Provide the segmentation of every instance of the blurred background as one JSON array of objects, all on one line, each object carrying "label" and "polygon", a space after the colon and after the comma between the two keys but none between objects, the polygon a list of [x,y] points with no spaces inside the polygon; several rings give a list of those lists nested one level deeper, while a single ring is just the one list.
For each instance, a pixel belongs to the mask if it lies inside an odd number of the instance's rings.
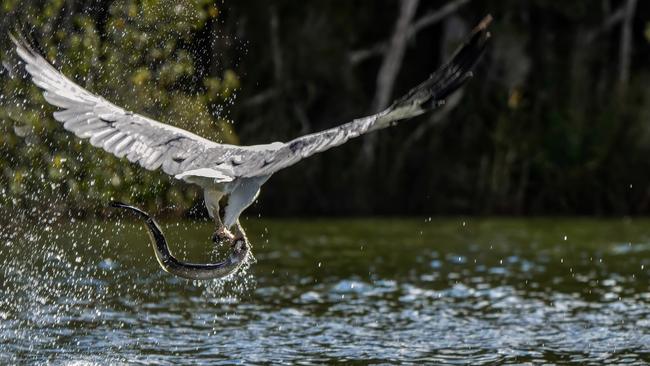
[{"label": "blurred background", "polygon": [[650,213],[650,3],[636,0],[520,1],[459,0],[441,1],[395,0],[371,1],[142,1],[0,0],[0,52],[3,66],[0,87],[0,204],[18,215],[105,216],[107,201],[117,199],[137,204],[160,216],[205,215],[200,191],[157,172],[149,172],[79,141],[56,123],[38,90],[25,80],[6,32],[20,32],[59,69],[83,86],[128,109],[225,143],[251,144],[281,141],[328,128],[380,110],[428,76],[449,56],[475,24],[488,13],[494,15],[492,43],[469,84],[437,112],[355,140],[276,174],[265,186],[257,203],[247,213],[267,216],[438,215],[634,215]]},{"label": "blurred background", "polygon": [[[650,195],[650,0],[541,0],[155,1],[0,0],[0,351],[0,364],[302,364],[505,364],[650,365],[650,218]],[[63,72],[84,87],[123,107],[218,141],[236,144],[268,143],[326,129],[381,110],[440,66],[485,14],[493,14],[492,41],[472,80],[437,111],[352,141],[275,174],[243,222],[254,245],[253,256],[236,275],[222,281],[186,281],[160,271],[139,223],[106,208],[110,200],[121,200],[142,207],[159,219],[175,254],[190,262],[215,262],[225,254],[208,241],[214,229],[197,188],[113,157],[68,133],[51,117],[54,110],[25,76],[7,33],[20,33]]]}]

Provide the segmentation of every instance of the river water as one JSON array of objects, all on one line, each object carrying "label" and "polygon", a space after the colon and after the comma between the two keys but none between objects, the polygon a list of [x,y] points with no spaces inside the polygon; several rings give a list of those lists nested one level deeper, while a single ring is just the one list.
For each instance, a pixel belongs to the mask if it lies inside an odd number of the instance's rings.
[{"label": "river water", "polygon": [[[226,281],[194,282],[176,278],[159,270],[143,226],[126,218],[111,223],[85,222],[5,226],[0,231],[0,364],[104,365],[109,364],[321,364],[325,363],[366,364],[426,363],[431,364],[649,364],[650,358],[650,220],[534,219],[510,219],[246,220],[256,260],[244,272]],[[207,222],[164,223],[163,227],[176,256],[198,263],[217,259],[225,253],[214,251],[209,239],[213,227]]]}]

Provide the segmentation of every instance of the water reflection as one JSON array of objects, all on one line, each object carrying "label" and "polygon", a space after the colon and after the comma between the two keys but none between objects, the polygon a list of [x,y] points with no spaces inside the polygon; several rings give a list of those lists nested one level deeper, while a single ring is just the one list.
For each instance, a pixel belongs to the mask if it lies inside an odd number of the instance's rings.
[{"label": "water reflection", "polygon": [[[58,364],[129,363],[160,364],[187,363],[204,364],[297,362],[420,362],[440,364],[474,364],[550,362],[642,364],[650,361],[650,292],[649,287],[650,239],[647,222],[568,220],[489,220],[460,224],[461,220],[403,221],[261,222],[252,231],[258,261],[233,281],[191,282],[162,273],[153,259],[143,229],[135,224],[102,226],[84,222],[73,227],[55,226],[44,232],[3,233],[4,245],[0,245],[0,363],[27,363],[51,361]],[[211,225],[184,223],[167,226],[170,241],[179,245],[177,251],[190,261],[205,258]]]}]

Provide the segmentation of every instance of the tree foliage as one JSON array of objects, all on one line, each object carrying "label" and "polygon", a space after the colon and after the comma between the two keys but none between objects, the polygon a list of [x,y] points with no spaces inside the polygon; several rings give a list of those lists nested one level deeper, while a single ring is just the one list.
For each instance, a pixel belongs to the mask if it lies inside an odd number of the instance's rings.
[{"label": "tree foliage", "polygon": [[[231,103],[240,81],[233,70],[210,66],[202,53],[210,51],[198,49],[194,44],[218,19],[219,10],[212,2],[138,1],[119,1],[108,4],[98,2],[87,7],[57,0],[40,4],[32,3],[25,7],[7,0],[3,4],[3,11],[22,22],[20,31],[33,39],[44,55],[66,74],[85,87],[128,109],[194,132],[217,141],[238,143],[227,116],[222,112],[223,105]],[[1,112],[2,186],[4,203],[28,207],[53,206],[77,212],[93,212],[104,207],[112,199],[143,203],[150,207],[172,206],[184,211],[198,197],[196,188],[174,183],[162,173],[145,171],[137,166],[117,159],[70,135],[50,116],[54,109],[47,106],[37,89],[20,77],[20,70],[15,57],[4,61],[15,78],[3,77],[3,104]],[[4,49],[9,50],[9,43],[4,43]]]},{"label": "tree foliage", "polygon": [[[419,1],[414,23],[453,3],[458,7],[440,20],[419,28],[409,40],[392,94],[395,98],[424,78],[441,63],[469,29],[486,13],[494,14],[493,44],[459,102],[442,111],[376,134],[369,145],[367,136],[273,176],[262,193],[263,213],[280,215],[381,214],[481,214],[494,213],[633,214],[650,212],[649,154],[650,150],[650,36],[650,4],[639,1],[629,13],[625,9],[631,0],[529,1]],[[287,140],[301,134],[313,132],[371,113],[384,50],[374,47],[388,42],[398,18],[400,0],[334,2],[330,1],[156,1],[78,2],[58,0],[17,2],[1,0],[2,30],[19,26],[57,66],[84,86],[129,109],[216,140],[248,144]],[[197,190],[157,173],[148,172],[81,143],[56,124],[37,90],[21,79],[17,68],[10,67],[15,77],[2,76],[0,119],[0,158],[4,204],[53,207],[74,212],[96,212],[111,198],[142,204],[151,210],[173,207],[180,213],[201,202]],[[4,63],[12,66],[16,58],[5,52]],[[0,42],[9,51],[8,39]]]}]

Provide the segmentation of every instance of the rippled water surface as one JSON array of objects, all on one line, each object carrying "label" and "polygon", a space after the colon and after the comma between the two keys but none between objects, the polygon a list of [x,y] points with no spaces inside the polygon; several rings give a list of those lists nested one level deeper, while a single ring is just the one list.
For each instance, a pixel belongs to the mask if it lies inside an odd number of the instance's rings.
[{"label": "rippled water surface", "polygon": [[[107,224],[90,222],[0,228],[0,364],[44,363],[61,364],[140,364],[323,363],[340,362],[344,363],[517,364],[569,363],[582,364],[645,364],[650,362],[650,220],[576,220],[572,219],[498,220],[340,220],[268,221],[250,220],[246,222],[257,262],[230,281],[190,282],[160,272],[142,225],[126,220]],[[205,261],[216,259],[208,239],[213,228],[209,223],[186,222],[163,225],[175,253],[186,260]]]}]

